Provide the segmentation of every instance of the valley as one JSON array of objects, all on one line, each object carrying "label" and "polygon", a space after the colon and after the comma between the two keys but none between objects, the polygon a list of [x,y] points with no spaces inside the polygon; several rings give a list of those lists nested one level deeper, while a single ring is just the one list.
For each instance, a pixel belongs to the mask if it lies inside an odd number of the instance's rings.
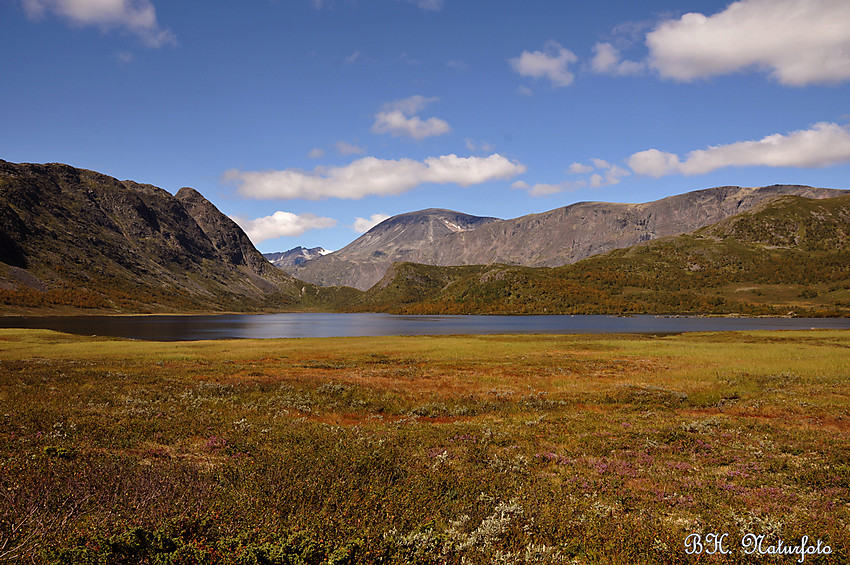
[{"label": "valley", "polygon": [[282,312],[297,311],[482,314],[664,314],[846,316],[850,310],[850,248],[848,244],[850,200],[845,191],[785,185],[757,188],[723,187],[701,190],[645,204],[582,203],[508,221],[436,209],[399,215],[384,221],[340,251],[294,249],[280,269],[272,265],[253,245],[239,226],[192,188],[181,188],[174,197],[162,189],[63,165],[18,165],[0,161],[0,311],[9,314]]}]

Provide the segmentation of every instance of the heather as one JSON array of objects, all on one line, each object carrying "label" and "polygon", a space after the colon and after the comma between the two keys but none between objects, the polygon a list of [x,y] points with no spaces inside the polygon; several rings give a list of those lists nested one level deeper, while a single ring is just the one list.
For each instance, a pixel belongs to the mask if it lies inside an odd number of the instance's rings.
[{"label": "heather", "polygon": [[846,563],[850,501],[850,446],[847,441],[850,346],[847,331],[742,332],[644,336],[471,336],[347,338],[158,343],[72,336],[41,330],[0,330],[0,558],[11,563],[293,563],[691,563],[683,542],[689,534],[729,533],[730,555],[700,555],[700,563],[788,563],[792,556],[745,556],[739,542],[748,532],[791,543],[807,535],[831,546],[832,555],[806,556],[806,563]]}]

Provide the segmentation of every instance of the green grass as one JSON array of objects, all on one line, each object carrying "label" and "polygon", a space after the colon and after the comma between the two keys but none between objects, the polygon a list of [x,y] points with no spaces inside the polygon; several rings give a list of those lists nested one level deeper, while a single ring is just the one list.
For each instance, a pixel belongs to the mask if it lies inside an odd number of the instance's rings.
[{"label": "green grass", "polygon": [[[71,336],[43,330],[0,330],[0,560],[21,563],[691,563],[683,542],[690,533],[729,533],[730,556],[701,556],[707,563],[751,563],[738,544],[747,532],[795,544],[804,535],[831,545],[832,556],[806,556],[806,563],[846,563],[850,515],[850,382],[850,334],[845,331],[744,332],[645,336],[468,336],[247,340],[159,343]],[[789,563],[790,557],[761,556],[757,563]]]}]

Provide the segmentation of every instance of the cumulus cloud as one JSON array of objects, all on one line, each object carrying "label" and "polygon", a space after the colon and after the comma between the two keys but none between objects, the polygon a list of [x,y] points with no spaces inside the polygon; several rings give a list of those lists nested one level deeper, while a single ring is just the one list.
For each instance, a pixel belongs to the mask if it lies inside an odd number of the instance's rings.
[{"label": "cumulus cloud", "polygon": [[368,231],[378,224],[390,217],[389,215],[378,213],[371,215],[368,219],[360,217],[356,217],[353,227],[354,231],[358,233],[364,233]]},{"label": "cumulus cloud", "polygon": [[375,122],[370,130],[375,133],[388,133],[395,137],[405,136],[417,139],[445,134],[451,129],[448,123],[441,119],[434,117],[423,120],[416,114],[437,98],[427,98],[420,95],[415,96],[385,104],[382,110],[375,117]]},{"label": "cumulus cloud", "polygon": [[620,182],[621,177],[630,175],[632,173],[625,168],[614,165],[604,171],[592,174],[589,180],[591,187],[600,187],[614,185]]},{"label": "cumulus cloud", "polygon": [[372,195],[384,196],[401,194],[425,183],[472,185],[494,180],[507,179],[525,172],[525,166],[497,154],[486,157],[470,157],[464,158],[451,154],[418,161],[409,159],[387,160],[371,157],[364,157],[342,167],[317,167],[311,173],[298,170],[264,171],[259,172],[232,170],[225,172],[223,181],[239,184],[238,192],[245,196],[261,199],[291,199],[302,198],[312,200],[331,198],[358,199]]},{"label": "cumulus cloud", "polygon": [[176,39],[171,31],[161,28],[157,21],[155,8],[149,0],[22,0],[22,5],[29,18],[36,20],[42,18],[48,12],[68,21],[73,25],[80,26],[94,25],[104,29],[122,28],[136,35],[147,45],[155,48],[175,43]]},{"label": "cumulus cloud", "polygon": [[707,149],[691,151],[683,161],[677,154],[651,149],[633,154],[628,161],[629,166],[635,173],[653,177],[659,177],[672,174],[694,175],[707,173],[728,166],[754,166],[814,168],[850,162],[850,129],[833,123],[821,122],[806,130],[799,130],[785,134],[773,134],[756,141],[745,141],[724,145],[712,146]]},{"label": "cumulus cloud", "polygon": [[572,191],[587,187],[595,188],[619,184],[621,177],[631,175],[630,171],[618,165],[614,165],[603,159],[595,158],[590,160],[594,165],[587,165],[577,162],[572,163],[566,172],[572,175],[591,175],[588,177],[554,184],[546,183],[540,183],[532,185],[524,181],[517,181],[512,184],[512,188],[528,191],[529,195],[537,197],[549,195],[567,191]]},{"label": "cumulus cloud", "polygon": [[627,61],[622,60],[620,52],[611,43],[603,42],[599,42],[593,48],[594,56],[591,62],[591,68],[594,72],[602,74],[608,74],[620,76],[625,75],[632,75],[641,72],[645,66],[643,62]]},{"label": "cumulus cloud", "polygon": [[323,157],[325,153],[325,150],[321,148],[314,148],[308,153],[308,157],[312,159],[317,159]]},{"label": "cumulus cloud", "polygon": [[850,79],[850,3],[846,0],[741,0],[731,4],[722,12],[709,16],[698,13],[687,13],[677,20],[665,21],[645,37],[650,51],[650,64],[664,77],[685,81],[731,73],[752,67],[766,70],[782,84],[800,86],[813,83],[831,83]]},{"label": "cumulus cloud", "polygon": [[629,167],[637,174],[654,177],[656,178],[674,173],[681,172],[681,163],[677,155],[669,152],[663,152],[653,148],[633,154],[628,161]]},{"label": "cumulus cloud", "polygon": [[570,165],[568,172],[571,174],[585,174],[593,172],[594,168],[593,167],[576,162],[575,162]]},{"label": "cumulus cloud", "polygon": [[567,171],[571,174],[585,174],[592,173],[587,179],[582,186],[590,186],[595,188],[619,184],[621,177],[631,175],[630,171],[622,167],[613,164],[601,158],[591,158],[592,166],[579,163],[573,163]]},{"label": "cumulus cloud", "polygon": [[238,217],[231,217],[245,232],[254,244],[284,236],[298,236],[312,229],[321,229],[335,227],[337,220],[327,217],[319,217],[313,214],[298,215],[290,212],[276,211],[273,215],[250,220]]},{"label": "cumulus cloud", "polygon": [[521,75],[536,78],[548,78],[554,87],[562,87],[570,85],[574,81],[574,76],[568,69],[570,64],[575,63],[578,59],[575,54],[554,41],[547,41],[543,51],[523,51],[520,56],[508,60],[514,71]]}]

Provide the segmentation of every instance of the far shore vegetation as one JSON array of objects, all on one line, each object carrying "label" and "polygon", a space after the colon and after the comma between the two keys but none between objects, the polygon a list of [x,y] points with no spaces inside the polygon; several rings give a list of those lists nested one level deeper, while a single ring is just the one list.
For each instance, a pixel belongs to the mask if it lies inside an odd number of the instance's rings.
[{"label": "far shore vegetation", "polygon": [[[333,338],[162,343],[74,336],[43,330],[0,329],[0,562],[47,564],[323,564],[580,563],[584,564],[791,563],[796,556],[745,555],[740,542],[747,534],[764,535],[764,545],[823,542],[832,554],[806,555],[805,564],[850,562],[850,333],[841,330],[698,333],[674,335],[560,335]],[[687,555],[685,539],[692,534],[728,533],[725,555]]]}]

